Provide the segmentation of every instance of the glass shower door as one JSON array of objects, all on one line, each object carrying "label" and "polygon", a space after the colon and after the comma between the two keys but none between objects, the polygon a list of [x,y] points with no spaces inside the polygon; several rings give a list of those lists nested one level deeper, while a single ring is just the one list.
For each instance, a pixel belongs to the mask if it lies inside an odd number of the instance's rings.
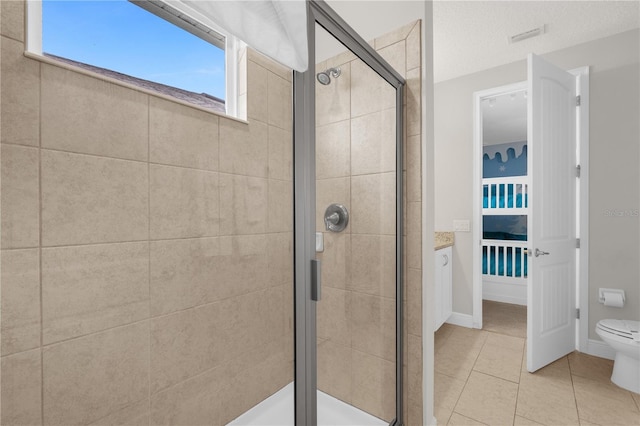
[{"label": "glass shower door", "polygon": [[316,257],[322,263],[321,296],[317,306],[317,388],[318,424],[388,425],[396,418],[396,346],[397,342],[396,233],[396,186],[396,89],[324,29],[316,23],[315,104],[315,205]]}]

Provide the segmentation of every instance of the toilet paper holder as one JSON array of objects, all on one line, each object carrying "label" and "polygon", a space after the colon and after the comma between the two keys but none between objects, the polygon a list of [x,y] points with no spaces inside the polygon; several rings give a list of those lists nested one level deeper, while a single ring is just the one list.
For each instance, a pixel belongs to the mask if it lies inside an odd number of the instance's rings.
[{"label": "toilet paper holder", "polygon": [[625,294],[624,290],[619,289],[599,288],[599,302],[604,304],[605,302],[605,296],[606,294],[611,295],[620,295],[624,304],[625,300]]}]

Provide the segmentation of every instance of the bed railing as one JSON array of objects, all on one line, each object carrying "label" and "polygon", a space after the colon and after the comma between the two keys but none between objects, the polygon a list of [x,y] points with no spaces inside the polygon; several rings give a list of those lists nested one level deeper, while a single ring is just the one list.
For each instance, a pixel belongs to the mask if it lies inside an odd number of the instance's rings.
[{"label": "bed railing", "polygon": [[493,279],[497,277],[502,277],[506,279],[522,279],[527,277],[527,241],[494,240],[486,239],[482,239],[482,267],[483,275],[489,276]]},{"label": "bed railing", "polygon": [[516,177],[486,178],[483,179],[483,214],[489,214],[493,215],[500,214],[525,214],[528,207],[528,197],[529,191],[528,176],[514,176]]}]

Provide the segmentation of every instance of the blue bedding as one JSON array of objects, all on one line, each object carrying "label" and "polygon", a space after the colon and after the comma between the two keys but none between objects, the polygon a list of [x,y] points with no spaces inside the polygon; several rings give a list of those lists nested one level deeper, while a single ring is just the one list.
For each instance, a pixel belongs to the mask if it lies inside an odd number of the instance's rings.
[{"label": "blue bedding", "polygon": [[[514,193],[514,185],[508,185],[506,192],[505,189],[506,184],[498,184],[500,185],[493,184],[491,187],[491,197],[489,198],[489,186],[483,186],[483,208],[524,208],[528,206],[528,194]],[[500,187],[500,198],[497,194],[497,187]]]},{"label": "blue bedding", "polygon": [[[485,247],[482,248],[482,268],[483,274],[513,277],[527,277],[527,256],[522,256],[522,252],[523,248],[517,247]],[[507,257],[505,266],[504,252],[505,248],[507,251]],[[513,250],[515,250],[515,265],[513,265]]]}]

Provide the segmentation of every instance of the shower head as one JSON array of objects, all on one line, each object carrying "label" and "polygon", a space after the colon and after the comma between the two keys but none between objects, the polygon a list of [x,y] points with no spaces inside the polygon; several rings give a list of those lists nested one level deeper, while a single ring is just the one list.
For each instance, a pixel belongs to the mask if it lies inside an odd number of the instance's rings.
[{"label": "shower head", "polygon": [[340,76],[341,74],[341,69],[339,68],[330,68],[322,72],[317,73],[317,81],[323,85],[329,85],[331,82],[331,77],[336,78]]}]

